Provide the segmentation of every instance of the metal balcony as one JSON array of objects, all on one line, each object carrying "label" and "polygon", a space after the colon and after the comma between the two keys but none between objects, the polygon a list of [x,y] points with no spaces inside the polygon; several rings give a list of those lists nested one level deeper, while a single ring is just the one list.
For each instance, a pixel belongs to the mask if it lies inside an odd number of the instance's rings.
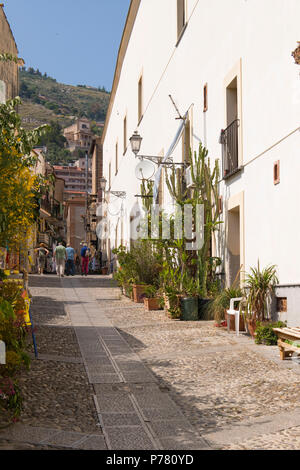
[{"label": "metal balcony", "polygon": [[236,119],[224,130],[222,130],[221,135],[220,143],[222,144],[223,152],[223,175],[224,179],[225,179],[234,174],[241,169],[239,166],[239,132],[240,120]]}]

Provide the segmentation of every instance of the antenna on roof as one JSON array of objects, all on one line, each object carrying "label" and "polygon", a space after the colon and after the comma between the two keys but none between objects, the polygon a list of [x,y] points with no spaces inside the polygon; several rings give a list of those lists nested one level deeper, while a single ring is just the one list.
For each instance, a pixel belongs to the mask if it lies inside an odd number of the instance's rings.
[{"label": "antenna on roof", "polygon": [[178,116],[178,117],[174,119],[186,120],[185,119],[181,114],[178,109],[178,108],[173,99],[171,95],[171,93],[169,96],[177,112]]}]

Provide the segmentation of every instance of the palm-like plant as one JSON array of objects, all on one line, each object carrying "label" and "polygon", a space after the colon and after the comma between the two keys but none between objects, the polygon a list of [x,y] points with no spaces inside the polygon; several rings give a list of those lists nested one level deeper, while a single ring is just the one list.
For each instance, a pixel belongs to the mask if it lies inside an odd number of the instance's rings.
[{"label": "palm-like plant", "polygon": [[238,298],[243,297],[243,293],[240,287],[232,286],[222,290],[209,305],[208,308],[209,317],[214,319],[216,323],[220,323],[221,321],[225,319],[225,312],[229,309],[230,305],[230,300],[233,298]]},{"label": "palm-like plant", "polygon": [[258,261],[258,267],[252,268],[250,269],[250,273],[246,275],[245,283],[245,287],[247,294],[247,308],[248,314],[252,320],[259,321],[257,320],[263,321],[267,318],[268,302],[273,292],[278,281],[276,270],[276,266],[272,265],[260,270],[260,266]]}]

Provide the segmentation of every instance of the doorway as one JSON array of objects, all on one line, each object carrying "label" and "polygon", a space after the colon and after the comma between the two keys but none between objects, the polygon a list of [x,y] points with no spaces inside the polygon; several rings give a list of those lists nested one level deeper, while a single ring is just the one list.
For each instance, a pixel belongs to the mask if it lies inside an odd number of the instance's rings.
[{"label": "doorway", "polygon": [[228,211],[228,226],[227,249],[227,261],[228,265],[227,272],[227,283],[230,287],[234,282],[237,287],[240,283],[241,279],[240,267],[241,269],[241,242],[240,244],[241,237],[240,210],[240,206],[237,206],[232,209]]}]

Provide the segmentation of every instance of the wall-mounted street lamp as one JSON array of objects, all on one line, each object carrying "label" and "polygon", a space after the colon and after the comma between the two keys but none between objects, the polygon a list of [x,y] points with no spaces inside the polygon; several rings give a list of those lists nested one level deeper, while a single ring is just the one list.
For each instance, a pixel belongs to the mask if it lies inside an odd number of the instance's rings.
[{"label": "wall-mounted street lamp", "polygon": [[122,191],[107,191],[105,190],[107,182],[107,180],[103,177],[99,179],[100,185],[101,190],[105,193],[111,194],[119,198],[125,199],[126,197],[126,192]]},{"label": "wall-mounted street lamp", "polygon": [[129,138],[131,145],[132,151],[139,160],[148,160],[158,165],[162,165],[170,167],[171,166],[175,165],[182,166],[186,166],[186,163],[174,163],[171,157],[170,157],[165,160],[164,161],[164,157],[160,156],[159,156],[137,155],[140,151],[143,138],[139,135],[137,131],[136,130],[130,139]]}]

